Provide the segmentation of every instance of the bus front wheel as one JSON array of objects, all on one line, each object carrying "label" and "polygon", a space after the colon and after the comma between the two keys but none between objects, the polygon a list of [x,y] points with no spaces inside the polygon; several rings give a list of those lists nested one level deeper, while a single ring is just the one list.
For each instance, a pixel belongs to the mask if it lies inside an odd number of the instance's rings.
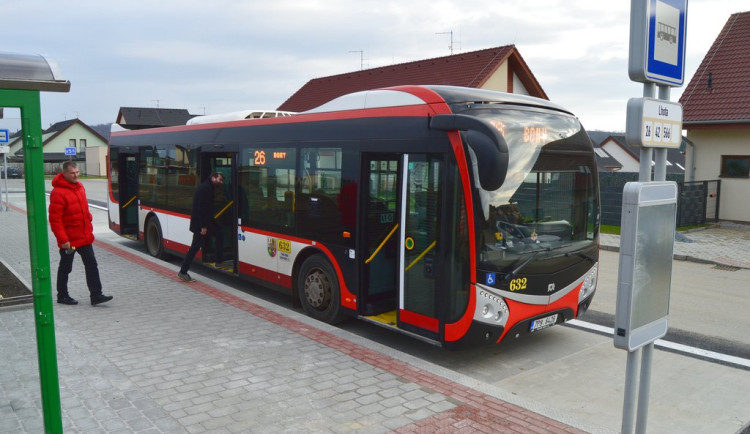
[{"label": "bus front wheel", "polygon": [[298,277],[298,292],[300,301],[305,312],[313,318],[332,324],[340,323],[344,318],[341,312],[339,284],[335,272],[329,262],[320,255],[316,254],[306,259],[302,265]]},{"label": "bus front wheel", "polygon": [[152,217],[147,220],[145,231],[145,245],[148,252],[151,256],[161,259],[165,259],[166,255],[164,251],[162,231],[158,220],[156,217]]}]

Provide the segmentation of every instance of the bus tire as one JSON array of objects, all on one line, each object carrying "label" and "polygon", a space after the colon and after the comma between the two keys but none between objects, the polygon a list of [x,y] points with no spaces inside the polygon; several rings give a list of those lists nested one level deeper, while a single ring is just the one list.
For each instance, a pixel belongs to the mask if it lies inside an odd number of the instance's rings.
[{"label": "bus tire", "polygon": [[332,266],[322,255],[316,254],[307,258],[303,263],[298,274],[298,291],[300,303],[307,315],[321,321],[331,324],[340,323],[344,318],[340,303],[340,292],[337,277]]},{"label": "bus tire", "polygon": [[162,230],[157,217],[150,217],[147,221],[145,227],[144,238],[146,250],[152,256],[161,259],[166,259],[166,254],[164,251]]}]

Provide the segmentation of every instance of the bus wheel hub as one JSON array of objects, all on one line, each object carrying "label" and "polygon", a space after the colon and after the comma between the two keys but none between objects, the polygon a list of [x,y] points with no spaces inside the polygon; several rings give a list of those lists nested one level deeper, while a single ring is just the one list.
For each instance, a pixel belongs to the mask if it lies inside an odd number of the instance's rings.
[{"label": "bus wheel hub", "polygon": [[311,306],[317,309],[322,309],[326,307],[330,301],[331,285],[326,275],[320,270],[316,270],[309,273],[305,280],[304,290],[305,292],[305,297]]}]

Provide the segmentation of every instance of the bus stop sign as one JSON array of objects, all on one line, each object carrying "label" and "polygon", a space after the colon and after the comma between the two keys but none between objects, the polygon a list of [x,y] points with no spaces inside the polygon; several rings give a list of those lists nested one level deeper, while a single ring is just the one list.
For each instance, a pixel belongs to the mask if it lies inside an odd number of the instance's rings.
[{"label": "bus stop sign", "polygon": [[687,10],[687,0],[632,0],[631,9],[629,67],[628,71],[631,80],[644,83],[655,83],[675,87],[682,86],[684,82]]},{"label": "bus stop sign", "polygon": [[682,105],[675,102],[667,101],[644,97],[644,98],[630,98],[627,105],[626,128],[626,143],[631,146],[642,147],[679,148],[682,140]]}]

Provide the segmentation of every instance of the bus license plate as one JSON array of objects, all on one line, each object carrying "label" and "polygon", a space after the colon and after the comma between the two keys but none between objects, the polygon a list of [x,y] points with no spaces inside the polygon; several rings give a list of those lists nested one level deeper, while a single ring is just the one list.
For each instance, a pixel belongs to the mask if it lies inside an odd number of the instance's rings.
[{"label": "bus license plate", "polygon": [[558,313],[550,316],[542,318],[532,321],[530,329],[531,332],[537,331],[551,326],[557,323]]}]

